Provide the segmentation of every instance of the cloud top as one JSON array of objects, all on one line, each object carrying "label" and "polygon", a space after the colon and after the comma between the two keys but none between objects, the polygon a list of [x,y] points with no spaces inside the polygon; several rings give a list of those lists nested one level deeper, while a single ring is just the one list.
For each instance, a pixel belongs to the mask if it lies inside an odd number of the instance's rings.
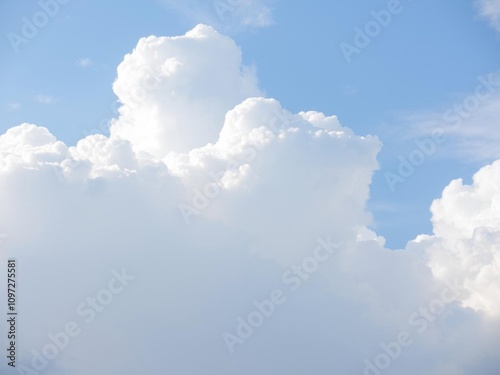
[{"label": "cloud top", "polygon": [[118,74],[113,88],[121,103],[120,116],[111,126],[111,135],[129,140],[137,151],[148,153],[158,158],[163,158],[171,151],[184,152],[216,141],[227,111],[248,97],[261,95],[253,69],[242,65],[241,49],[231,39],[218,33],[209,26],[199,25],[181,37],[150,37],[141,39],[132,53],[128,54],[118,68]]}]

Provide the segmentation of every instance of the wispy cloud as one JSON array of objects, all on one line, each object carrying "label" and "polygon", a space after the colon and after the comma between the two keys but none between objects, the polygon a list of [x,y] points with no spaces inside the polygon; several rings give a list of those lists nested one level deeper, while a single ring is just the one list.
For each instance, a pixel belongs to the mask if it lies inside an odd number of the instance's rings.
[{"label": "wispy cloud", "polygon": [[273,16],[272,6],[273,0],[217,0],[211,1],[189,0],[157,0],[161,3],[164,4],[180,13],[192,21],[199,23],[203,23],[215,27],[219,30],[232,31],[241,31],[249,28],[253,29],[271,26],[275,23]]},{"label": "wispy cloud", "polygon": [[56,98],[53,98],[55,97],[48,95],[44,95],[40,94],[35,97],[35,100],[39,103],[43,104],[48,105],[54,104],[56,102]]},{"label": "wispy cloud", "polygon": [[355,95],[359,90],[360,89],[356,86],[352,85],[347,85],[345,86],[344,87],[344,95],[347,96]]},{"label": "wispy cloud", "polygon": [[12,111],[16,111],[20,110],[21,106],[22,105],[18,102],[12,102],[7,104],[7,108]]},{"label": "wispy cloud", "polygon": [[490,161],[500,158],[500,150],[498,146],[500,142],[500,130],[499,126],[500,110],[500,73],[495,73],[479,77],[477,87],[468,95],[463,95],[442,111],[416,113],[406,117],[404,121],[410,124],[405,137],[411,139],[429,137],[437,131],[443,134],[445,141],[440,147],[440,151],[454,157],[465,158],[469,160]]},{"label": "wispy cloud", "polygon": [[499,31],[500,31],[500,0],[477,0],[477,2],[481,16],[482,16],[488,19],[493,27]]},{"label": "wispy cloud", "polygon": [[76,61],[76,64],[81,67],[84,68],[88,67],[92,65],[93,65],[93,63],[91,59],[87,57],[83,58],[81,58]]}]

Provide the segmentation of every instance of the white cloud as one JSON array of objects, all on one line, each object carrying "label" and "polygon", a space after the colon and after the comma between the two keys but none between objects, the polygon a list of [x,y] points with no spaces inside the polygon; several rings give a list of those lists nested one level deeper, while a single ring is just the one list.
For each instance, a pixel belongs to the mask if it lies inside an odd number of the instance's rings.
[{"label": "white cloud", "polygon": [[241,31],[249,28],[252,29],[266,27],[270,26],[274,24],[274,20],[272,12],[272,6],[275,0],[213,0],[209,1],[191,0],[187,1],[177,0],[158,0],[162,3],[176,10],[192,21],[197,22],[202,22],[227,32]]},{"label": "white cloud", "polygon": [[478,77],[477,84],[470,93],[457,95],[453,103],[440,111],[421,113],[415,113],[403,120],[408,123],[410,131],[405,134],[405,138],[417,138],[421,139],[432,136],[435,131],[443,132],[444,142],[438,146],[437,152],[454,157],[482,162],[491,162],[500,158],[500,150],[498,146],[500,139],[500,132],[497,124],[500,113],[500,72],[495,72]]},{"label": "white cloud", "polygon": [[500,247],[500,160],[480,170],[474,177],[473,185],[463,185],[462,180],[453,180],[443,192],[442,198],[433,202],[431,210],[433,214],[434,236],[428,237],[421,237],[418,242],[425,245],[430,258],[430,266],[434,274],[438,279],[457,280],[463,290],[462,301],[464,305],[478,310],[482,310],[494,316],[500,316]]},{"label": "white cloud", "polygon": [[93,65],[93,63],[91,59],[87,57],[85,58],[81,58],[76,61],[77,65],[83,68],[89,67],[89,66]]},{"label": "white cloud", "polygon": [[500,0],[477,0],[481,16],[482,16],[488,19],[493,27],[500,31]]},{"label": "white cloud", "polygon": [[12,102],[7,104],[7,108],[13,111],[17,111],[20,110],[21,106],[22,105],[18,102]]},{"label": "white cloud", "polygon": [[141,39],[132,53],[128,54],[118,68],[118,76],[112,87],[123,105],[120,109],[121,116],[111,126],[111,133],[125,139],[132,140],[136,150],[146,151],[157,157],[161,158],[171,151],[186,152],[196,147],[200,147],[217,140],[226,112],[246,98],[262,94],[257,86],[255,74],[252,68],[241,65],[241,51],[231,39],[218,33],[210,27],[201,24],[181,37],[150,37]]},{"label": "white cloud", "polygon": [[47,105],[55,104],[56,100],[53,96],[40,94],[35,97],[35,100],[39,103]]},{"label": "white cloud", "polygon": [[0,136],[0,154],[2,157],[0,161],[1,169],[10,170],[22,167],[29,168],[35,168],[41,164],[59,161],[60,162],[64,160],[67,154],[67,148],[63,143],[59,141],[45,128],[26,123],[10,129],[4,134]]},{"label": "white cloud", "polygon": [[[392,251],[384,247],[384,239],[367,228],[372,220],[366,206],[381,144],[377,137],[357,135],[336,118],[315,111],[289,113],[275,99],[261,98],[254,72],[241,65],[241,54],[234,42],[203,25],[177,38],[145,37],[120,65],[113,89],[123,104],[108,136],[90,135],[69,148],[45,128],[23,123],[0,136],[0,232],[9,235],[2,241],[2,264],[10,255],[19,259],[23,314],[19,353],[20,364],[31,365],[32,348],[42,352],[50,333],[60,332],[68,321],[76,321],[83,332],[49,364],[53,374],[168,373],[266,374],[359,373],[382,351],[381,342],[388,344],[406,330],[413,341],[391,364],[384,374],[460,374],[470,370],[477,375],[490,375],[488,368],[500,363],[496,256],[500,163],[480,171],[472,188],[453,182],[433,206],[435,237],[421,237],[405,250]],[[254,306],[280,287],[288,299],[231,356],[221,334],[236,331],[238,316],[247,318]],[[96,313],[95,320],[87,325],[75,308],[108,286],[111,270],[124,268],[136,279]],[[310,262],[319,236],[342,244],[315,272],[302,272],[292,280],[304,285],[294,293],[281,275],[292,267]],[[448,301],[442,312],[434,311],[449,277],[457,283],[458,302]],[[454,263],[453,242],[461,243],[465,264]],[[186,225],[180,210],[180,203],[197,209]]]}]

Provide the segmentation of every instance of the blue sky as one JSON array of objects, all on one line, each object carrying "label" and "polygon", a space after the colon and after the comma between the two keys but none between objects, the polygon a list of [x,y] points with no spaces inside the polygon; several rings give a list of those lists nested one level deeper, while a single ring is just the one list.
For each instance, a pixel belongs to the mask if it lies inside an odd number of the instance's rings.
[{"label": "blue sky", "polygon": [[[70,145],[96,129],[105,129],[107,121],[116,115],[116,98],[111,87],[116,75],[116,67],[142,36],[181,35],[199,22],[206,22],[232,37],[242,49],[244,62],[256,66],[260,85],[266,95],[277,99],[289,111],[315,110],[338,116],[342,124],[361,134],[376,134],[385,145],[378,157],[382,168],[374,177],[369,206],[374,215],[374,227],[394,247],[402,247],[417,234],[431,231],[429,206],[450,180],[461,177],[469,181],[474,171],[491,160],[475,160],[465,153],[451,156],[439,151],[429,157],[405,183],[398,184],[395,193],[389,189],[383,172],[397,169],[400,155],[407,155],[413,148],[409,117],[442,112],[474,90],[479,76],[498,70],[500,58],[499,35],[485,17],[480,17],[479,3],[467,0],[420,1],[401,1],[402,11],[348,64],[339,45],[353,42],[356,27],[363,28],[373,17],[369,12],[387,9],[387,1],[362,1],[317,3],[277,1],[267,5],[272,13],[265,27],[239,25],[235,11],[246,12],[244,1],[219,17],[215,3],[163,1],[68,1],[35,36],[15,52],[7,36],[10,31],[21,35],[22,17],[30,19],[41,8],[37,1],[16,2],[5,0],[0,3],[1,64],[0,111],[0,132],[24,122],[46,126],[61,140]],[[446,144],[441,148],[457,147]]]}]

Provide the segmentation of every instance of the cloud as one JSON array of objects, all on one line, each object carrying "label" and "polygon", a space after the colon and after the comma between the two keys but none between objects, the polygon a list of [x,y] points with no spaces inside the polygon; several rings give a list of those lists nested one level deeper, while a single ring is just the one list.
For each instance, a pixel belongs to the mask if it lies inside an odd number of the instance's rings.
[{"label": "cloud", "polygon": [[454,102],[442,110],[422,113],[414,113],[402,120],[408,124],[409,131],[402,137],[407,140],[431,138],[438,130],[445,141],[437,147],[438,154],[479,162],[491,162],[500,158],[500,152],[498,145],[500,138],[500,132],[498,131],[497,120],[500,115],[500,72],[494,72],[478,77],[476,85],[470,93],[458,95]]},{"label": "cloud", "polygon": [[251,29],[256,29],[264,27],[269,27],[275,23],[272,13],[272,7],[275,0],[218,0],[208,1],[192,0],[188,1],[172,0],[158,0],[162,3],[176,10],[193,22],[202,22],[218,29],[228,32],[236,32]]},{"label": "cloud", "polygon": [[[386,249],[384,239],[369,229],[372,217],[366,209],[372,175],[378,168],[377,155],[382,145],[376,136],[355,134],[335,117],[312,111],[290,113],[275,99],[262,97],[253,70],[241,65],[241,52],[232,40],[201,24],[181,37],[144,37],[120,65],[113,88],[122,105],[108,135],[89,135],[70,147],[59,140],[46,128],[30,124],[16,126],[0,136],[0,233],[7,234],[2,243],[2,265],[12,255],[19,262],[23,319],[19,340],[19,365],[33,368],[33,364],[52,374],[167,373],[184,374],[369,373],[375,365],[388,374],[488,374],[500,364],[498,337],[500,333],[496,263],[500,164],[495,163],[478,173],[471,188],[453,181],[433,207],[434,236],[420,236],[403,250]],[[246,336],[230,352],[224,333]],[[75,323],[80,331],[74,337],[60,333]],[[282,291],[282,303],[270,306],[275,291]],[[464,257],[463,264],[455,262],[455,243]],[[131,282],[114,282],[117,272]]]},{"label": "cloud", "polygon": [[19,126],[11,128],[4,134],[0,138],[0,154],[3,158],[0,162],[1,167],[6,170],[14,169],[19,167],[34,168],[42,163],[54,161],[63,161],[68,148],[63,143],[59,141],[45,128],[26,123]]},{"label": "cloud", "polygon": [[500,0],[477,0],[478,8],[479,6],[480,15],[488,19],[494,28],[500,31]]},{"label": "cloud", "polygon": [[56,102],[56,98],[53,97],[49,95],[44,95],[40,94],[35,97],[35,100],[39,103],[43,104],[48,105],[54,104]]},{"label": "cloud", "polygon": [[119,110],[121,115],[111,126],[111,133],[124,139],[133,140],[135,149],[147,152],[159,158],[166,156],[169,151],[185,152],[216,141],[227,111],[248,97],[261,95],[253,68],[241,65],[241,51],[231,39],[216,32],[211,27],[199,25],[182,37],[150,37],[141,39],[132,53],[127,55],[118,68],[118,76],[112,87],[123,105]]},{"label": "cloud", "polygon": [[344,94],[345,96],[349,96],[354,95],[359,92],[359,88],[356,86],[352,85],[348,85],[344,87]]},{"label": "cloud", "polygon": [[481,169],[474,177],[472,185],[463,185],[462,180],[454,180],[444,189],[442,197],[434,201],[431,208],[433,216],[434,236],[422,236],[415,242],[426,245],[430,260],[430,266],[437,279],[458,280],[463,291],[461,300],[463,304],[476,310],[481,310],[496,316],[500,316],[500,286],[497,281],[500,277],[500,249],[499,245],[500,233],[500,160]]},{"label": "cloud", "polygon": [[93,63],[91,59],[87,57],[85,58],[81,58],[76,61],[76,64],[81,67],[84,68],[88,67],[92,65],[93,65]]},{"label": "cloud", "polygon": [[17,111],[21,108],[21,104],[18,102],[12,102],[7,104],[7,108],[12,111]]}]

